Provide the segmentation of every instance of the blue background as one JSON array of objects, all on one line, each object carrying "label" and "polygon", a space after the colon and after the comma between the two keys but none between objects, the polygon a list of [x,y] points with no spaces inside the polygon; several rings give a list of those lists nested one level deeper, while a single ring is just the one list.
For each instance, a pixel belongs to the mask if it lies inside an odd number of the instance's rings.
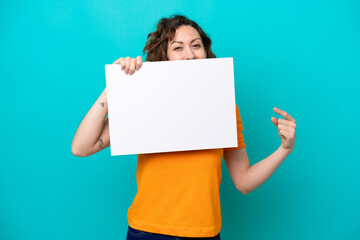
[{"label": "blue background", "polygon": [[136,193],[136,155],[111,157],[109,148],[86,158],[75,157],[71,153],[71,143],[78,125],[105,87],[105,66],[120,57],[141,55],[148,33],[154,31],[158,19],[175,14],[183,14],[196,21],[212,38],[214,51],[217,57],[234,57],[236,97],[244,125],[244,134],[251,165],[265,158],[279,147],[281,142],[276,129],[270,120],[275,114],[271,108],[277,107],[286,111],[297,120],[296,148],[267,182],[248,195],[243,195],[236,190],[223,160],[223,178],[220,190],[221,196],[223,224],[221,235],[223,239],[360,239],[359,117],[360,43],[360,1],[338,0],[254,1],[26,1],[0,1],[1,130],[2,136],[0,162],[0,239],[9,240],[22,239],[125,239],[127,228],[127,211]]}]

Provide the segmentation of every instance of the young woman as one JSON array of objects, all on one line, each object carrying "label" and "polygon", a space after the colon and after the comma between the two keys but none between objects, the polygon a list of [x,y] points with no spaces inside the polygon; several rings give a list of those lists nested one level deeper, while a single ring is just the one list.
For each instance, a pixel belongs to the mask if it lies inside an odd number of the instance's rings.
[{"label": "young woman", "polygon": [[[246,194],[257,188],[268,179],[294,148],[296,126],[295,121],[289,114],[277,108],[272,109],[286,119],[272,117],[271,120],[276,127],[282,142],[279,148],[269,156],[261,161],[251,166],[249,162],[242,133],[243,127],[238,107],[236,105],[238,147],[232,148],[145,154],[138,154],[137,171],[137,181],[138,191],[132,204],[128,211],[128,230],[127,239],[186,239],[190,238],[203,239],[220,239],[221,219],[219,190],[221,179],[221,164],[223,156],[235,186],[241,193]],[[146,61],[189,60],[193,59],[216,58],[211,49],[211,40],[197,24],[183,16],[176,15],[169,18],[164,18],[159,21],[156,31],[149,34],[147,43],[142,53],[147,53]],[[74,137],[72,145],[72,151],[74,155],[83,157],[91,155],[109,146],[109,122],[107,118],[107,102],[106,88],[83,119]],[[116,60],[113,64],[120,64],[125,73],[131,75],[142,67],[142,57],[133,58],[127,57]]]}]

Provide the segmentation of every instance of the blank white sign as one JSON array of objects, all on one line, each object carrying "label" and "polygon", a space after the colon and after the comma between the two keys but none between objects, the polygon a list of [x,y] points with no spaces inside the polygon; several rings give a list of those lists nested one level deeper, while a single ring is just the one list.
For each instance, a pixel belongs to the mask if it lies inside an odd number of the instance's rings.
[{"label": "blank white sign", "polygon": [[174,61],[144,62],[140,69],[130,76],[124,73],[119,64],[113,64],[105,65],[107,92],[111,155],[122,155],[148,153],[237,147],[236,113],[234,83],[233,58],[216,58],[214,59],[203,59]]}]

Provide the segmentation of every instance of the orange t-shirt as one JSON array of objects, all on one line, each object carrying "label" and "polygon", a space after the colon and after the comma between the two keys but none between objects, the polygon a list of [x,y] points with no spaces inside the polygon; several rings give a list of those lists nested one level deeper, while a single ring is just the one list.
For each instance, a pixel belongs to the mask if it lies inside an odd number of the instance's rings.
[{"label": "orange t-shirt", "polygon": [[220,196],[219,191],[222,174],[221,169],[221,164],[224,150],[231,150],[245,147],[244,139],[242,133],[243,127],[238,107],[236,107],[238,146],[234,148],[198,150],[147,154],[139,154],[138,157],[136,178],[137,182],[138,191],[131,206],[128,210],[128,222],[130,227],[140,230],[149,232],[182,237],[212,237],[218,234],[221,229],[221,223]]}]

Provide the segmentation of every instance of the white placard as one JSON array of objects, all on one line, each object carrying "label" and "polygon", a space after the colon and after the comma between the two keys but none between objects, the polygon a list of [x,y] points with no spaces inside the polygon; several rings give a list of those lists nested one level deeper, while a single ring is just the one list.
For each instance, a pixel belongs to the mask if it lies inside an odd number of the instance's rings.
[{"label": "white placard", "polygon": [[119,64],[113,64],[105,65],[107,92],[111,155],[121,155],[207,149],[237,147],[236,113],[234,83],[233,58],[214,58],[208,59],[150,62],[144,62],[141,68],[132,75],[126,75]]}]

